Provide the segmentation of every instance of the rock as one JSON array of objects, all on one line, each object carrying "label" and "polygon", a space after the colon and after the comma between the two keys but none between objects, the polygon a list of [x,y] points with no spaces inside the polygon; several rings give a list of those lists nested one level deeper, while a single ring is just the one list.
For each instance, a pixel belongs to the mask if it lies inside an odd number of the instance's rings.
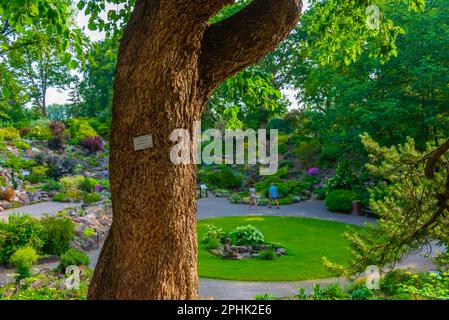
[{"label": "rock", "polygon": [[11,203],[7,201],[0,201],[0,207],[4,210],[0,210],[1,211],[11,209],[13,207],[12,203]]},{"label": "rock", "polygon": [[277,248],[276,253],[277,255],[282,256],[280,255],[285,255],[286,251],[284,248]]}]

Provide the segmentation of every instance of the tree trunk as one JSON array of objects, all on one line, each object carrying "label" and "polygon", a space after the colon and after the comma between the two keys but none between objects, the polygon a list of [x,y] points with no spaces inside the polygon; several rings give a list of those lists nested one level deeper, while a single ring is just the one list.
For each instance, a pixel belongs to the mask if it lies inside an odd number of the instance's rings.
[{"label": "tree trunk", "polygon": [[[174,165],[170,160],[170,151],[174,144],[169,138],[173,130],[181,128],[192,130],[194,122],[200,120],[201,114],[212,90],[229,75],[251,64],[274,48],[296,25],[301,7],[299,0],[257,0],[239,14],[239,20],[228,19],[217,25],[209,26],[207,21],[231,0],[200,0],[192,1],[170,0],[149,1],[138,0],[123,37],[119,52],[114,89],[113,116],[110,145],[110,170],[113,211],[113,221],[109,235],[102,250],[89,290],[89,299],[196,299],[198,288],[196,222],[196,169],[194,165]],[[154,147],[139,151],[134,151],[133,138],[152,134]],[[260,26],[259,18],[269,18],[263,31],[255,29]],[[219,57],[215,45],[222,40],[223,56]],[[225,55],[231,56],[233,62],[231,67]],[[233,40],[235,47],[223,45]],[[246,33],[242,32],[239,26],[246,29]]]}]

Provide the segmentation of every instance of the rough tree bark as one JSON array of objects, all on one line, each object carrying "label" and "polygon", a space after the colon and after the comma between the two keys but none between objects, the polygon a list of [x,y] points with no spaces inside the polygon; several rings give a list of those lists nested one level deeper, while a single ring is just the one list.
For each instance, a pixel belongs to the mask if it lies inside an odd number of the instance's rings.
[{"label": "rough tree bark", "polygon": [[[270,51],[293,30],[298,21],[302,4],[300,0],[256,0],[238,14],[217,24],[209,25],[207,21],[232,0],[138,0],[121,42],[118,59],[114,89],[110,171],[113,206],[113,221],[109,235],[102,250],[91,284],[88,298],[93,299],[196,299],[198,290],[196,224],[196,169],[194,165],[173,165],[170,160],[170,150],[174,145],[169,139],[171,132],[178,128],[192,129],[193,122],[199,119],[212,90],[229,76],[254,63]],[[133,138],[148,134],[153,135],[154,147],[136,152],[133,148]]]}]

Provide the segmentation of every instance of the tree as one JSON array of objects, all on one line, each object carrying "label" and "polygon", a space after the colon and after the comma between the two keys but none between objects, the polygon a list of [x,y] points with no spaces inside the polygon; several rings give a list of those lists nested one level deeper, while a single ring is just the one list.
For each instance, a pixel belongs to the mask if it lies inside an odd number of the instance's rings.
[{"label": "tree", "polygon": [[63,89],[73,82],[74,78],[70,73],[70,68],[76,68],[77,64],[70,64],[70,55],[62,54],[56,48],[57,44],[54,40],[54,35],[49,36],[43,33],[36,33],[34,37],[38,38],[35,43],[10,52],[8,59],[8,63],[10,68],[15,74],[17,78],[24,86],[35,107],[37,107],[42,116],[46,117],[47,113],[47,102],[46,98],[47,90],[52,87]]},{"label": "tree", "polygon": [[403,257],[414,251],[419,251],[433,241],[438,241],[447,248],[449,241],[449,215],[449,139],[439,146],[430,146],[424,151],[417,150],[414,141],[410,138],[405,144],[398,147],[382,147],[372,139],[369,135],[365,134],[361,138],[370,155],[370,163],[368,167],[373,175],[383,182],[372,190],[371,206],[379,216],[377,223],[369,225],[365,230],[351,232],[346,235],[350,242],[353,259],[349,269],[326,261],[327,267],[342,274],[350,274],[364,272],[369,265],[385,266],[392,266]]},{"label": "tree", "polygon": [[84,116],[91,117],[95,117],[109,121],[111,117],[112,106],[113,84],[114,77],[117,58],[117,41],[113,39],[107,39],[92,45],[91,51],[83,73],[84,77],[79,86],[79,94],[83,101],[80,105],[79,113]]},{"label": "tree", "polygon": [[[169,140],[171,132],[179,127],[192,130],[193,121],[198,120],[213,89],[229,76],[250,65],[275,48],[278,43],[285,38],[296,25],[301,9],[301,1],[285,0],[268,1],[262,0],[254,1],[237,14],[210,26],[207,21],[225,5],[233,2],[228,0],[203,1],[166,1],[162,10],[159,1],[137,1],[132,17],[125,30],[120,45],[114,90],[110,171],[114,218],[109,235],[104,246],[90,286],[89,299],[196,299],[198,289],[196,227],[196,182],[194,165],[173,165],[170,160],[170,150],[173,144]],[[132,139],[145,134],[153,134],[154,148],[138,152],[133,150]]]}]

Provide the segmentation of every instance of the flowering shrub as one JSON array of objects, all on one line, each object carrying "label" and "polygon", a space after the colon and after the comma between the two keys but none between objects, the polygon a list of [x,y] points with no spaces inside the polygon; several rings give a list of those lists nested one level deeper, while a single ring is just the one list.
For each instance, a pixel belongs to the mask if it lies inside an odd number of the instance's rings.
[{"label": "flowering shrub", "polygon": [[81,141],[81,146],[85,147],[87,149],[91,152],[102,151],[104,150],[104,143],[100,136],[96,136],[94,137],[90,137],[85,139]]},{"label": "flowering shrub", "polygon": [[309,168],[307,171],[308,174],[310,175],[314,175],[318,174],[320,170],[319,169],[318,167],[311,167],[313,168]]}]

